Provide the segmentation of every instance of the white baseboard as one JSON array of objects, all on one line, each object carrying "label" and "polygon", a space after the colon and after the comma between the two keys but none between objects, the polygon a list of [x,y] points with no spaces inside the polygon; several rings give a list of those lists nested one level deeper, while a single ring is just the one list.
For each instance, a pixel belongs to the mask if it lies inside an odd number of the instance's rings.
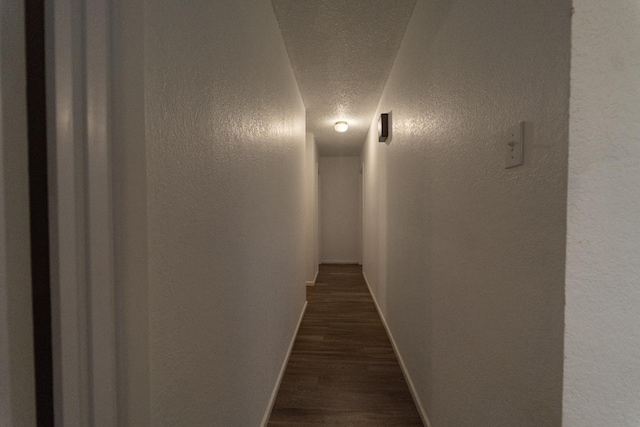
[{"label": "white baseboard", "polygon": [[269,403],[264,416],[261,423],[261,427],[265,427],[267,425],[278,393],[280,385],[284,375],[297,335],[303,318],[307,307],[307,302],[305,301],[304,305],[299,318],[295,331],[293,335],[285,358],[282,365],[275,385],[271,395]]},{"label": "white baseboard", "polygon": [[317,270],[314,277],[313,281],[306,281],[306,286],[314,286],[314,285],[317,280],[318,274],[319,274],[319,270]]},{"label": "white baseboard", "polygon": [[365,274],[363,270],[363,275],[365,282],[374,302],[376,308],[381,319],[401,368],[404,377],[409,387],[413,399],[424,425],[427,427],[431,427],[427,414],[419,398],[418,394],[408,371],[398,348],[384,316],[377,301],[376,297],[372,290]]},{"label": "white baseboard", "polygon": [[360,264],[360,261],[356,260],[323,260],[322,259],[321,264]]}]

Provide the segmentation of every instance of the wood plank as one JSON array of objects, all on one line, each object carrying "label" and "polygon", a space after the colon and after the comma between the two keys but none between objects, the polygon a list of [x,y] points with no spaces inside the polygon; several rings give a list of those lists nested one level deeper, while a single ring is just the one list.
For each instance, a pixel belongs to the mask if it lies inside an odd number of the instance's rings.
[{"label": "wood plank", "polygon": [[297,336],[274,406],[268,426],[419,426],[423,425],[392,348],[362,275],[361,267],[356,265],[332,265],[322,264],[315,286],[307,288],[308,306]]}]

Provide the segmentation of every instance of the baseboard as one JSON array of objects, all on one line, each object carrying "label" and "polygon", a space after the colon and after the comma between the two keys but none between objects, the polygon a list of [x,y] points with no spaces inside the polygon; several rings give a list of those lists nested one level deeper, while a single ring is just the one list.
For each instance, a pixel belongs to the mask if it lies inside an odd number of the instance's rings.
[{"label": "baseboard", "polygon": [[318,274],[319,274],[319,270],[317,270],[314,277],[313,281],[306,281],[306,286],[314,286],[314,285],[317,280]]},{"label": "baseboard", "polygon": [[272,392],[268,406],[264,416],[261,423],[261,427],[265,427],[269,420],[280,386],[282,380],[294,345],[299,329],[307,307],[307,302],[305,301],[303,308],[301,313],[294,333],[292,338],[285,358],[280,370],[276,383]]},{"label": "baseboard", "polygon": [[416,389],[411,378],[389,327],[377,301],[376,297],[372,290],[365,274],[363,270],[363,276],[368,289],[371,295],[378,313],[381,319],[401,368],[404,377],[409,387],[413,399],[424,425],[427,427],[431,427],[427,414],[420,400]]},{"label": "baseboard", "polygon": [[314,276],[312,281],[307,280],[305,283],[308,285],[306,286],[312,286],[316,284],[316,280],[318,280],[318,273],[320,273],[320,270],[316,270],[316,275]]},{"label": "baseboard", "polygon": [[321,264],[342,264],[357,265],[361,262],[360,261],[354,260],[323,260],[322,259]]}]

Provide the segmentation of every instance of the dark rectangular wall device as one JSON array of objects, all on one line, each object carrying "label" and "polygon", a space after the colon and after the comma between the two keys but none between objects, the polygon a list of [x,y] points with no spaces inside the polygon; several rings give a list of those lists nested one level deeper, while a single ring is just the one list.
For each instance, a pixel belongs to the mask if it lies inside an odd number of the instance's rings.
[{"label": "dark rectangular wall device", "polygon": [[389,113],[381,113],[378,123],[378,142],[386,142],[389,137]]}]

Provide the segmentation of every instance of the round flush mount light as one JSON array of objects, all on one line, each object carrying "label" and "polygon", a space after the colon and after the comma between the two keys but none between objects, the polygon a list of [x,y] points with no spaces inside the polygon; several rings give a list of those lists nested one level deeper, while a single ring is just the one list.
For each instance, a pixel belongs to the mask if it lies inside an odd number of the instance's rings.
[{"label": "round flush mount light", "polygon": [[348,128],[348,123],[345,121],[339,121],[335,123],[334,127],[335,131],[342,133],[342,132],[346,132]]}]

